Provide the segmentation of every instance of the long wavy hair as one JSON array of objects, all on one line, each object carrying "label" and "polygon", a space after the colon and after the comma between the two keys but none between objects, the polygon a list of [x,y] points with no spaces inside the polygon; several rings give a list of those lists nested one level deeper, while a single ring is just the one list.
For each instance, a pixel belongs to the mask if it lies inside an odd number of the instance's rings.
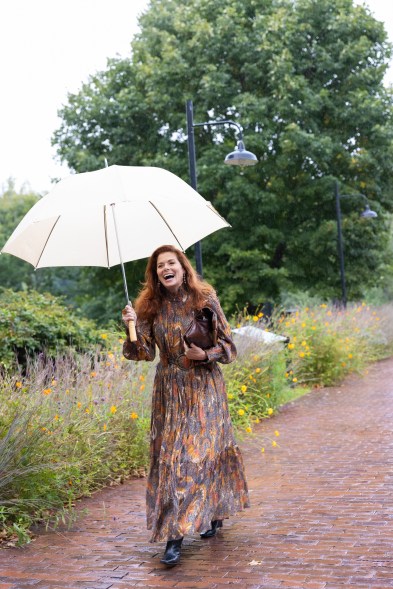
[{"label": "long wavy hair", "polygon": [[159,282],[157,271],[157,264],[158,256],[163,253],[170,252],[176,256],[184,271],[184,280],[183,287],[184,291],[188,293],[188,298],[186,303],[188,308],[200,309],[206,304],[206,300],[210,294],[214,292],[213,287],[206,282],[200,279],[184,253],[172,245],[163,245],[156,249],[149,258],[145,272],[145,281],[139,294],[134,303],[135,310],[140,318],[150,322],[154,319],[162,305],[164,299],[168,297],[168,292],[164,285]]}]

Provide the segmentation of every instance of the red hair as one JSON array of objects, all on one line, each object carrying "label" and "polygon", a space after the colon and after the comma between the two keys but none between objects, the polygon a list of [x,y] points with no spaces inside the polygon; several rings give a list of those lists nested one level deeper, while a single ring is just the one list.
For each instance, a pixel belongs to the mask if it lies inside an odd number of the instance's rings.
[{"label": "red hair", "polygon": [[145,272],[145,280],[142,289],[134,303],[135,310],[140,318],[145,320],[152,321],[157,314],[163,302],[167,295],[167,291],[159,281],[157,273],[157,260],[159,255],[163,253],[170,252],[174,254],[182,266],[185,274],[185,281],[183,285],[184,290],[189,294],[187,305],[191,308],[200,309],[206,304],[206,300],[210,294],[214,292],[213,287],[204,281],[200,279],[184,253],[180,250],[171,245],[163,245],[156,249],[149,258]]}]

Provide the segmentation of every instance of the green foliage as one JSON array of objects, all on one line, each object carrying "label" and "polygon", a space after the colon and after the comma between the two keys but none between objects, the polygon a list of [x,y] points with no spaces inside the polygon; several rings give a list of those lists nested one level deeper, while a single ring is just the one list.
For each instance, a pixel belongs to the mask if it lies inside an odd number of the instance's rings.
[{"label": "green foliage", "polygon": [[[11,182],[9,187],[0,197],[0,249],[3,247],[15,228],[27,212],[38,200],[39,196],[33,193],[16,193]],[[36,278],[33,267],[26,262],[8,254],[0,255],[0,284],[4,287],[20,290],[34,287]]]},{"label": "green foliage", "polygon": [[93,322],[78,316],[50,294],[42,294],[35,291],[14,292],[3,288],[0,292],[0,346],[1,366],[9,368],[17,362],[25,364],[28,357],[40,353],[53,357],[70,350],[86,350],[99,341],[99,334]]},{"label": "green foliage", "polygon": [[334,202],[334,181],[339,180],[341,193],[365,193],[379,218],[374,222],[359,221],[357,201],[343,202],[343,229],[349,298],[357,300],[369,286],[383,287],[391,273],[378,271],[389,266],[387,249],[392,198],[392,93],[381,83],[392,51],[382,24],[375,20],[367,9],[348,0],[285,0],[278,2],[271,0],[189,0],[179,3],[172,0],[153,0],[148,11],[140,18],[141,31],[134,41],[131,59],[111,60],[107,70],[91,77],[78,94],[69,95],[69,103],[61,111],[62,125],[53,138],[60,156],[78,171],[98,168],[107,156],[111,163],[130,165],[158,165],[188,180],[185,110],[186,99],[195,100],[195,122],[233,118],[243,125],[247,148],[256,153],[261,163],[243,171],[221,164],[227,152],[233,149],[234,138],[231,126],[195,128],[199,190],[230,221],[232,228],[207,237],[203,242],[205,276],[216,285],[225,308],[277,299],[282,291],[306,291],[326,299],[338,297],[340,292],[336,239],[337,235]]}]

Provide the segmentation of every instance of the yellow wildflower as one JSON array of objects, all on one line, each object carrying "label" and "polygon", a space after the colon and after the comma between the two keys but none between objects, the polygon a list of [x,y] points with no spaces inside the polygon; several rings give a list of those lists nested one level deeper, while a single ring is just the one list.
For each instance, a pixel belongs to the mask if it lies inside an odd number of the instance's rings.
[{"label": "yellow wildflower", "polygon": [[255,370],[255,374],[256,372],[257,374],[261,372],[261,369],[260,368],[256,368]]},{"label": "yellow wildflower", "polygon": [[105,422],[103,426],[103,431],[107,431],[107,425]]},{"label": "yellow wildflower", "polygon": [[136,419],[138,418],[138,414],[134,412],[132,412],[130,416],[131,419]]},{"label": "yellow wildflower", "polygon": [[247,387],[246,385],[242,385],[241,388],[241,392],[244,393],[247,391]]},{"label": "yellow wildflower", "polygon": [[256,322],[259,320],[259,317],[255,315],[253,317],[253,321]]},{"label": "yellow wildflower", "polygon": [[85,411],[85,413],[89,414],[90,413],[90,409],[88,408],[86,408]]},{"label": "yellow wildflower", "polygon": [[102,333],[100,337],[105,340],[106,340],[108,336],[107,335],[106,333]]},{"label": "yellow wildflower", "polygon": [[145,376],[144,375],[140,375],[139,378],[140,381],[145,381]]},{"label": "yellow wildflower", "polygon": [[299,353],[299,357],[303,358],[305,355],[306,354],[302,351],[300,352]]},{"label": "yellow wildflower", "polygon": [[238,411],[238,415],[241,416],[242,416],[246,413],[245,412],[243,409],[239,409]]},{"label": "yellow wildflower", "polygon": [[47,395],[51,394],[52,390],[51,388],[46,388],[48,389],[44,389],[43,394]]},{"label": "yellow wildflower", "polygon": [[276,437],[279,437],[280,433],[278,430],[274,430],[276,431],[274,433]]},{"label": "yellow wildflower", "polygon": [[268,415],[272,415],[273,413],[273,409],[269,407],[267,410]]},{"label": "yellow wildflower", "polygon": [[229,400],[230,400],[234,398],[234,395],[230,393],[227,395]]},{"label": "yellow wildflower", "polygon": [[90,374],[91,379],[92,378],[96,377],[97,373],[94,371],[93,370]]},{"label": "yellow wildflower", "polygon": [[272,446],[275,447],[277,446],[277,443],[274,439],[272,442]]},{"label": "yellow wildflower", "polygon": [[54,378],[51,383],[53,385],[51,386],[56,386],[57,384],[57,382]]},{"label": "yellow wildflower", "polygon": [[54,417],[54,419],[56,422],[59,418],[60,417],[56,414]]},{"label": "yellow wildflower", "polygon": [[145,388],[145,384],[141,384],[140,387],[140,391],[143,391]]},{"label": "yellow wildflower", "polygon": [[263,446],[261,449],[261,453],[264,453],[265,452],[265,448]]},{"label": "yellow wildflower", "polygon": [[295,344],[291,343],[290,343],[288,345],[288,349],[292,350],[293,348],[294,350]]},{"label": "yellow wildflower", "polygon": [[295,376],[292,380],[295,384],[298,380]]},{"label": "yellow wildflower", "polygon": [[264,316],[263,312],[259,312],[258,317],[260,318]]},{"label": "yellow wildflower", "polygon": [[249,426],[244,430],[248,433],[251,433],[252,432],[252,428]]},{"label": "yellow wildflower", "polygon": [[111,414],[115,414],[117,411],[117,407],[114,405],[112,405],[110,409]]},{"label": "yellow wildflower", "polygon": [[349,353],[348,356],[349,359],[352,359],[353,357],[352,353]]},{"label": "yellow wildflower", "polygon": [[77,402],[77,407],[80,408],[81,408],[82,404],[81,402]]},{"label": "yellow wildflower", "polygon": [[15,383],[16,388],[21,388],[22,386],[22,382],[18,381]]}]

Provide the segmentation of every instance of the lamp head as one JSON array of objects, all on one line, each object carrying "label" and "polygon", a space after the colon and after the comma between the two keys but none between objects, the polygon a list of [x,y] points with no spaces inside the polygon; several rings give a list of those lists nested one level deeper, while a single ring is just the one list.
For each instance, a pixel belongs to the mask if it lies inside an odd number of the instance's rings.
[{"label": "lamp head", "polygon": [[246,150],[243,140],[239,140],[236,149],[227,155],[223,163],[230,165],[245,166],[250,166],[255,165],[258,161],[257,157],[251,152]]},{"label": "lamp head", "polygon": [[371,210],[369,205],[367,204],[366,203],[365,210],[361,213],[361,217],[366,218],[374,218],[378,217],[377,213],[375,211]]}]

